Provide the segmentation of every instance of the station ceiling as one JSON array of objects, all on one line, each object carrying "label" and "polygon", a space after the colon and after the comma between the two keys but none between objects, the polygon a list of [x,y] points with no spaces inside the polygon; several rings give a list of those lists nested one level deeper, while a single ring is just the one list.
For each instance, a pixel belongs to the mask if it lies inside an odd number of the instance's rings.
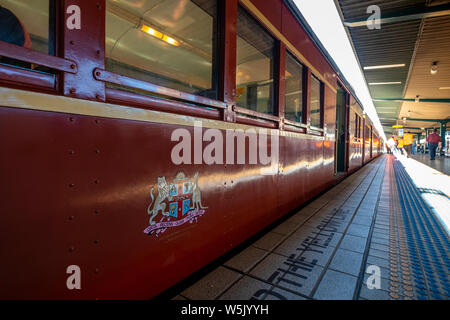
[{"label": "station ceiling", "polygon": [[[439,127],[440,123],[434,120],[450,119],[450,0],[371,0],[367,1],[351,0],[334,0],[339,11],[363,72],[376,109],[386,136],[393,133],[392,125],[401,124],[413,132],[420,132],[422,128]],[[368,29],[366,22],[373,12],[367,13],[367,8],[372,5],[380,7],[381,19],[380,29]],[[364,70],[364,67],[388,66],[399,65],[395,67]],[[437,70],[436,74],[431,74],[432,64],[436,62]]]}]

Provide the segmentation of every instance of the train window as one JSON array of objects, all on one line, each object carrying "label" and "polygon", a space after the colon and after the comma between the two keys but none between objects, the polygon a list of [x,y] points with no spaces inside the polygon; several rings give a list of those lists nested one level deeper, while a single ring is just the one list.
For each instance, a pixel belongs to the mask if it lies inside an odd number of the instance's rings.
[{"label": "train window", "polygon": [[303,122],[303,82],[304,68],[290,53],[286,53],[286,58],[285,83],[285,118],[289,120],[299,122]]},{"label": "train window", "polygon": [[217,61],[216,56],[217,0],[143,0],[139,1],[125,0],[107,0],[106,27],[106,69],[112,72],[182,91],[215,99],[217,98]]},{"label": "train window", "polygon": [[246,12],[243,8],[239,7],[238,11],[237,32],[237,64],[236,77],[237,91],[236,98],[237,104],[241,107],[263,113],[274,114],[273,101],[273,80],[275,40],[261,27],[257,21]]},{"label": "train window", "polygon": [[356,138],[360,138],[360,134],[359,130],[360,124],[360,119],[359,115],[355,112],[355,136]]},{"label": "train window", "polygon": [[322,96],[323,86],[321,82],[313,75],[311,76],[310,99],[310,125],[313,127],[322,128],[322,106],[323,100]]},{"label": "train window", "polygon": [[361,138],[362,136],[362,119],[358,114],[358,129],[357,127],[358,133],[358,138]]},{"label": "train window", "polygon": [[[56,0],[0,0],[0,41],[9,43],[48,54],[54,55],[55,53],[55,3]],[[0,63],[28,68],[32,68],[29,63],[25,63],[6,57],[0,57]]]}]

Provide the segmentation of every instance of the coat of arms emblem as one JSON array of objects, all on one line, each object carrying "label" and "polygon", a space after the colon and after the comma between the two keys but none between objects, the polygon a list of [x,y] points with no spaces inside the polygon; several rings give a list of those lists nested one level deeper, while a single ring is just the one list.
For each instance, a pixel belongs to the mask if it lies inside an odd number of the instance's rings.
[{"label": "coat of arms emblem", "polygon": [[147,209],[149,217],[149,226],[143,232],[149,235],[153,234],[157,237],[171,227],[176,227],[188,222],[192,223],[205,213],[206,207],[202,206],[201,193],[198,184],[198,172],[195,173],[192,179],[188,179],[183,172],[179,172],[171,183],[167,182],[165,177],[158,177],[157,192],[156,199],[154,195],[154,186],[150,191],[151,202]]}]

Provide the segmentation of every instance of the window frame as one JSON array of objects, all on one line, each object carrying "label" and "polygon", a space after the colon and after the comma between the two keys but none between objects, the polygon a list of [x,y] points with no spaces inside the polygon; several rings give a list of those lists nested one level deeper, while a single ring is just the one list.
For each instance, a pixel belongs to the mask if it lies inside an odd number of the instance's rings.
[{"label": "window frame", "polygon": [[[241,9],[254,20],[252,21],[257,24],[266,34],[272,38],[274,42],[272,59],[271,64],[273,81],[272,86],[271,101],[273,113],[272,114],[260,112],[242,107],[235,104],[234,110],[236,113],[237,122],[253,123],[267,127],[274,127],[272,122],[280,123],[281,119],[278,111],[280,107],[277,98],[281,92],[279,91],[280,85],[280,75],[277,67],[280,65],[280,40],[269,30],[263,24],[253,13],[240,3],[238,3],[237,10]],[[237,71],[237,31],[236,34],[236,63],[234,67]],[[238,20],[236,16],[236,31]],[[237,90],[237,82],[234,89]],[[249,118],[245,116],[253,117],[254,119]],[[275,127],[279,127],[277,123]],[[259,121],[263,119],[263,122]]]},{"label": "window frame", "polygon": [[0,64],[0,86],[24,89],[39,90],[45,92],[53,93],[59,91],[61,74],[66,73],[72,73],[74,74],[78,72],[78,66],[76,62],[71,60],[60,57],[60,40],[61,33],[59,28],[61,19],[60,14],[62,5],[61,1],[53,0],[49,0],[49,50],[52,54],[37,51],[2,41],[0,41],[0,56],[53,69],[55,74],[45,73],[29,68],[24,68],[17,66],[4,64]]},{"label": "window frame", "polygon": [[[215,59],[217,59],[216,76],[217,100],[155,85],[149,82],[141,81],[112,73],[108,74],[105,68],[105,24],[100,23],[106,14],[105,0],[99,0],[95,2],[81,1],[77,3],[82,12],[88,12],[83,15],[83,28],[75,33],[67,29],[65,25],[67,2],[51,0],[56,2],[54,26],[55,56],[25,49],[17,46],[10,51],[10,57],[27,59],[32,63],[46,66],[57,71],[54,75],[49,76],[35,71],[16,68],[7,71],[0,64],[0,86],[19,88],[42,92],[46,92],[74,98],[124,105],[184,115],[190,115],[228,122],[233,122],[309,134],[324,137],[325,117],[325,85],[331,85],[322,81],[320,77],[314,75],[301,54],[292,52],[283,38],[255,12],[242,1],[217,1],[216,38],[216,50]],[[236,28],[238,7],[244,10],[274,40],[272,100],[273,115],[238,107],[235,100],[236,82]],[[302,123],[294,122],[284,119],[284,101],[280,102],[285,93],[280,72],[282,64],[279,60],[288,53],[303,67],[302,96]],[[320,84],[320,127],[309,126],[307,121],[309,116],[309,96],[311,76],[315,77]],[[164,97],[135,93],[125,90],[107,88],[106,83],[110,81],[120,85],[125,83],[128,88],[145,89],[142,91],[151,93],[161,90],[172,93]],[[89,34],[91,47],[87,49],[85,39]],[[76,61],[88,61],[86,65],[82,64],[78,65]],[[5,43],[0,42],[0,51],[5,48]]]},{"label": "window frame", "polygon": [[[317,76],[312,73],[311,74],[311,84],[313,78],[317,80],[319,83],[319,95],[320,103],[319,101],[320,122],[320,126],[318,127],[310,125],[311,121],[309,121],[309,128],[312,130],[323,132],[324,128],[324,83]],[[310,108],[311,100],[311,87],[310,85],[308,94],[309,100],[309,119],[311,119],[311,106]]]},{"label": "window frame", "polygon": [[[215,63],[212,68],[211,77],[212,88],[216,91],[216,98],[210,98],[163,86],[150,82],[126,76],[121,74],[106,70],[106,56],[105,59],[105,69],[97,68],[94,71],[94,77],[96,80],[124,87],[130,89],[136,89],[144,91],[150,94],[155,94],[174,99],[170,102],[179,102],[181,108],[186,103],[191,103],[200,108],[209,107],[221,110],[227,109],[227,104],[221,100],[221,85],[223,84],[220,78],[224,72],[222,71],[224,67],[223,58],[224,45],[223,44],[223,26],[222,22],[224,18],[225,5],[220,0],[216,0],[217,4],[217,16],[213,24],[214,32],[216,36],[213,39],[213,55],[212,59]],[[125,90],[109,88],[105,86],[106,95],[111,95],[111,100],[116,100],[120,97],[127,96],[126,94],[121,94],[117,91],[123,91],[129,93]],[[159,98],[158,96],[148,96],[144,94],[134,93],[130,93],[128,96],[140,96],[148,98],[149,102]],[[104,29],[106,34],[106,23],[105,21]]]},{"label": "window frame", "polygon": [[[301,121],[293,121],[285,118],[286,112],[286,86],[284,86],[284,92],[280,93],[284,95],[284,111],[282,116],[284,117],[286,123],[292,125],[301,127],[306,128],[307,110],[307,105],[308,87],[307,85],[308,69],[297,57],[296,55],[290,52],[290,50],[286,49],[285,58],[286,62],[289,55],[294,61],[300,65],[302,69],[301,74],[301,82],[302,80],[301,88],[302,92],[301,96],[302,104],[301,113],[302,111]],[[286,67],[284,71],[286,71]]]}]

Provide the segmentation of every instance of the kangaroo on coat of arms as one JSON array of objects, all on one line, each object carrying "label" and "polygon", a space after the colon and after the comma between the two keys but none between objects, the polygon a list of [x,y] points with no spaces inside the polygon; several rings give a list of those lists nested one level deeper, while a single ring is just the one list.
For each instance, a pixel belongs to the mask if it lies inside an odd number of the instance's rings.
[{"label": "kangaroo on coat of arms", "polygon": [[195,208],[197,210],[203,209],[207,209],[207,207],[203,207],[201,200],[201,194],[200,190],[198,186],[198,173],[197,171],[194,175],[194,182],[192,183],[193,193],[192,197],[193,201],[192,202],[192,207],[189,209],[193,209]]},{"label": "kangaroo on coat of arms", "polygon": [[[167,182],[165,176],[158,177],[157,188],[158,195],[155,198],[153,194],[154,188],[153,186],[150,191],[151,202],[147,209],[149,217],[149,226],[143,232],[149,235],[154,234],[158,237],[158,235],[164,232],[169,228],[179,226],[187,222],[192,223],[205,213],[206,208],[202,203],[201,192],[199,188],[199,174],[197,171],[190,180],[181,170],[172,182]],[[159,221],[156,219],[160,211],[162,216]]]}]

